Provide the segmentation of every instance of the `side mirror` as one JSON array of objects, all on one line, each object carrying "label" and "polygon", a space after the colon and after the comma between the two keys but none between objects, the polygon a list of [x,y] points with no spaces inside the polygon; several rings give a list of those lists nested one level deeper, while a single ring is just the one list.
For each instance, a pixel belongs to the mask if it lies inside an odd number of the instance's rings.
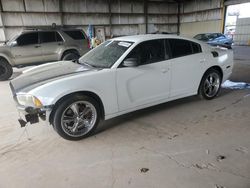
[{"label": "side mirror", "polygon": [[10,44],[11,47],[17,46],[17,41],[12,41]]},{"label": "side mirror", "polygon": [[126,67],[136,67],[138,64],[137,58],[128,58],[123,61],[123,65]]}]

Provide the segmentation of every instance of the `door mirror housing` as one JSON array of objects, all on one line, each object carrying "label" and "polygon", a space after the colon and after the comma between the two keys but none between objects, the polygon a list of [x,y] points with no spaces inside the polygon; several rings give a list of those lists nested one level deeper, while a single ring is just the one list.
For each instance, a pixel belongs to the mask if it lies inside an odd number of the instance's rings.
[{"label": "door mirror housing", "polygon": [[10,44],[11,47],[17,46],[17,41],[15,40],[13,41],[11,41]]},{"label": "door mirror housing", "polygon": [[123,61],[123,65],[126,67],[134,67],[138,66],[138,62],[137,58],[128,58]]}]

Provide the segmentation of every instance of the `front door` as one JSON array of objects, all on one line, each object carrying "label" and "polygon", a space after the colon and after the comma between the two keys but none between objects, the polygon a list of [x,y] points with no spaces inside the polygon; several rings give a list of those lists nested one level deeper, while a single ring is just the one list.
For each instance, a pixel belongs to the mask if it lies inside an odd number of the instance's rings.
[{"label": "front door", "polygon": [[141,43],[135,47],[125,59],[130,58],[136,58],[139,65],[135,67],[125,67],[121,65],[117,69],[117,93],[118,97],[119,111],[129,110],[140,106],[145,105],[156,102],[161,100],[165,100],[169,97],[170,91],[170,62],[166,59],[164,39],[160,39],[148,41]]},{"label": "front door", "polygon": [[16,44],[15,45],[11,47],[11,52],[13,56],[15,64],[18,65],[23,65],[33,63],[43,62],[43,59],[41,47],[38,41],[38,32],[31,32],[20,35],[16,40]]}]

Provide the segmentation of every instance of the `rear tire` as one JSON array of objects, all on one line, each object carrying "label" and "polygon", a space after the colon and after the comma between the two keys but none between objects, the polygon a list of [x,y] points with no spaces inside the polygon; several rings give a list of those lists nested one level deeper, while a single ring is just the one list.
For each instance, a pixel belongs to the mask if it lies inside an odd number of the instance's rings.
[{"label": "rear tire", "polygon": [[70,140],[79,140],[89,136],[93,134],[99,123],[101,114],[100,111],[100,107],[98,103],[92,98],[87,96],[78,95],[74,95],[63,100],[59,105],[56,106],[55,112],[53,118],[53,126],[55,130],[59,135],[65,139]]},{"label": "rear tire", "polygon": [[12,76],[13,72],[12,66],[10,65],[6,59],[1,58],[0,61],[0,81],[4,81],[7,80]]},{"label": "rear tire", "polygon": [[200,98],[210,100],[214,98],[218,95],[219,92],[221,87],[222,77],[222,76],[219,71],[218,71],[214,69],[209,69],[204,75],[201,81],[199,88],[198,94]]},{"label": "rear tire", "polygon": [[62,60],[78,60],[80,56],[76,53],[72,52],[67,52],[63,55]]}]

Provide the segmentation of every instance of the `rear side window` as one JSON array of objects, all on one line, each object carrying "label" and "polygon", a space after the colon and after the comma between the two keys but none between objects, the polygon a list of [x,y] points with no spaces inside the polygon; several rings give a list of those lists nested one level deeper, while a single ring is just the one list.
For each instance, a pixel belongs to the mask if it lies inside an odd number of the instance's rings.
[{"label": "rear side window", "polygon": [[185,40],[181,39],[169,39],[169,42],[172,55],[172,58],[175,58],[184,56],[192,54],[192,47],[190,41]]},{"label": "rear side window", "polygon": [[190,42],[192,46],[192,50],[194,54],[197,53],[198,53],[202,52],[201,47],[200,45],[194,42]]},{"label": "rear side window", "polygon": [[32,33],[27,33],[22,35],[17,38],[17,40],[16,40],[18,45],[21,46],[36,44],[38,44],[38,33],[36,32]]},{"label": "rear side window", "polygon": [[84,40],[85,38],[85,37],[82,31],[78,30],[66,30],[68,31],[63,31],[68,35],[73,39],[76,40]]},{"label": "rear side window", "polygon": [[55,32],[51,31],[53,32],[42,32],[40,33],[41,39],[40,38],[41,42],[41,43],[56,42],[56,37]]},{"label": "rear side window", "polygon": [[165,53],[164,40],[153,40],[149,41],[143,42],[137,45],[128,56],[127,58],[137,58],[139,62],[140,65],[148,64],[165,60]]}]

